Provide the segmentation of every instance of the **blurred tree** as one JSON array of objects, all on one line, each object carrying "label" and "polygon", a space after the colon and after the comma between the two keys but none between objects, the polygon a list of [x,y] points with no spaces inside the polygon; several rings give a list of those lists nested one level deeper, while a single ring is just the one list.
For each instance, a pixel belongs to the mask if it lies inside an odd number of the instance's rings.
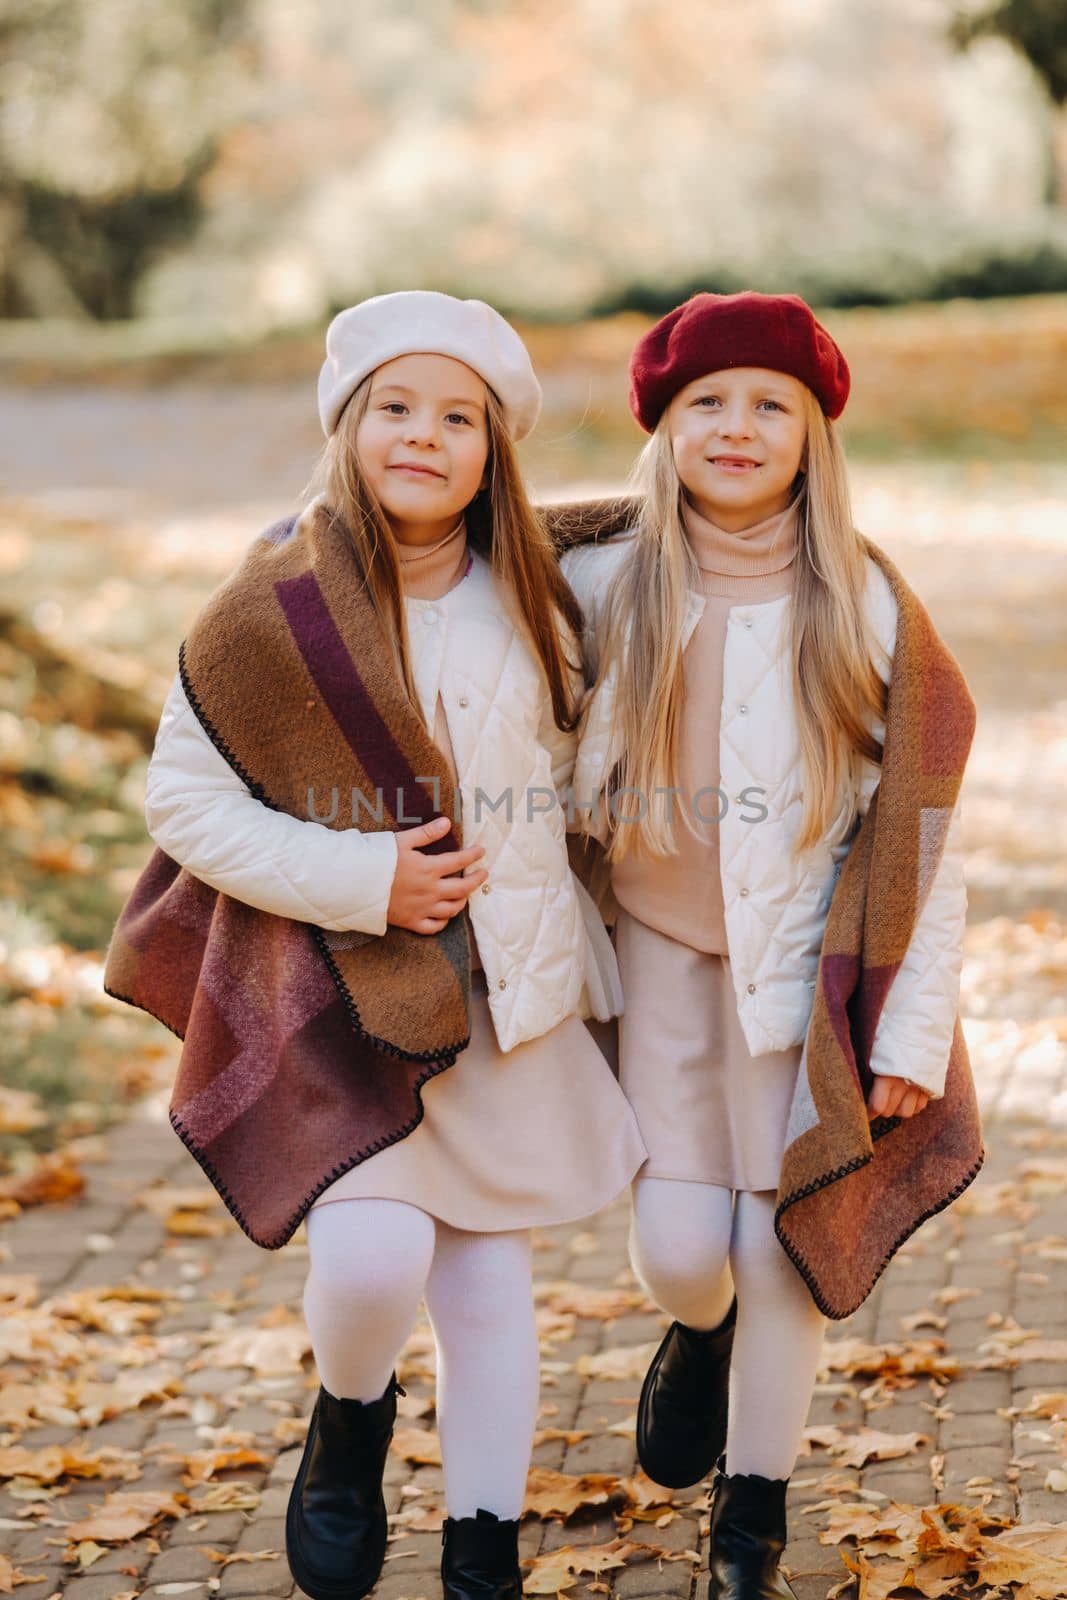
[{"label": "blurred tree", "polygon": [[995,4],[957,17],[952,31],[957,42],[965,45],[980,37],[992,35],[1002,37],[1017,46],[1026,56],[1044,81],[1057,105],[1067,103],[1067,4],[1062,0],[998,0]]},{"label": "blurred tree", "polygon": [[132,290],[145,268],[169,246],[190,234],[200,218],[200,181],[214,160],[221,135],[241,117],[252,52],[244,28],[248,0],[154,0],[148,7],[135,0],[0,0],[0,315],[116,318],[130,314]]}]

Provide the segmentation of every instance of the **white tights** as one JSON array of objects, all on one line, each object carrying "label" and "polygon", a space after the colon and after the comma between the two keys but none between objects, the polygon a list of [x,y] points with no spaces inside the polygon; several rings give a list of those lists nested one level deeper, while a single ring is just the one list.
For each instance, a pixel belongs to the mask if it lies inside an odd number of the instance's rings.
[{"label": "white tights", "polygon": [[335,1397],[370,1401],[381,1397],[424,1296],[437,1348],[437,1412],[448,1514],[456,1518],[474,1516],[479,1506],[509,1520],[521,1513],[539,1395],[539,1353],[534,1316],[529,1232],[477,1234],[455,1229],[415,1207],[399,1201],[359,1198],[327,1203],[307,1213],[310,1268],[304,1291],[304,1309],[321,1383]]},{"label": "white tights", "polygon": [[775,1192],[737,1192],[715,1185],[647,1177],[634,1182],[631,1251],[634,1267],[650,1294],[673,1318],[693,1328],[710,1329],[724,1318],[736,1287],[738,1309],[730,1376],[727,1470],[732,1474],[759,1474],[771,1478],[789,1478],[794,1468],[816,1378],[825,1320],[773,1232]]}]

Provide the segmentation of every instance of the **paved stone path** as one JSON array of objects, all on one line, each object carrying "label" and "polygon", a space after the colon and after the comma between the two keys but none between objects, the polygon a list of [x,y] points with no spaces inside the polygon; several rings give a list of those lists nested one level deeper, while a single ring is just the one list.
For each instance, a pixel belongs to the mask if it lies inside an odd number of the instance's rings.
[{"label": "paved stone path", "polygon": [[[175,1235],[136,1198],[154,1185],[208,1188],[171,1131],[162,1104],[151,1102],[106,1136],[107,1159],[86,1165],[87,1193],[75,1204],[29,1210],[0,1229],[6,1274],[35,1276],[42,1300],[121,1285],[168,1292],[150,1349],[180,1373],[172,1395],[73,1435],[69,1425],[49,1421],[22,1434],[25,1446],[115,1447],[140,1453],[144,1468],[134,1484],[65,1477],[64,1492],[44,1504],[0,1493],[2,1547],[23,1572],[41,1577],[16,1589],[21,1599],[113,1600],[132,1595],[296,1595],[284,1558],[283,1517],[316,1381],[309,1362],[274,1373],[217,1364],[222,1340],[257,1325],[297,1327],[306,1256],[303,1231],[280,1253],[260,1252],[228,1220],[217,1238]],[[1067,1388],[1067,1132],[1047,1125],[1046,1108],[1064,1095],[1063,1049],[992,1053],[980,1071],[989,1149],[987,1168],[964,1202],[922,1228],[853,1319],[830,1329],[829,1355],[837,1340],[943,1340],[943,1351],[964,1363],[959,1376],[936,1391],[925,1377],[882,1404],[866,1378],[828,1370],[813,1402],[810,1424],[923,1434],[930,1442],[900,1458],[842,1471],[823,1447],[801,1460],[792,1481],[788,1562],[801,1600],[819,1600],[845,1575],[836,1549],[817,1542],[819,1519],[802,1508],[827,1499],[826,1479],[915,1504],[969,1500],[993,1493],[992,1508],[1026,1520],[1057,1520],[1066,1501],[1042,1486],[1062,1457],[1045,1422],[1011,1415],[1039,1392]],[[545,1304],[544,1428],[589,1431],[586,1439],[539,1444],[535,1463],[567,1473],[634,1473],[633,1438],[612,1429],[632,1418],[639,1382],[582,1374],[581,1358],[658,1339],[664,1320],[638,1305],[611,1322],[595,1316],[572,1319]],[[192,1510],[108,1551],[83,1572],[63,1563],[64,1524],[82,1518],[112,1490],[167,1489],[201,1502],[218,1488],[188,1482],[167,1455],[224,1446],[236,1434],[267,1457],[261,1465],[220,1472],[217,1484],[236,1480],[253,1491],[248,1509]],[[674,1552],[699,1551],[703,1563],[637,1558],[599,1580],[621,1597],[701,1595],[706,1587],[706,1512],[700,1492],[676,1495],[677,1513],[667,1526],[638,1521],[629,1537]],[[619,1203],[586,1225],[555,1229],[537,1238],[536,1279],[603,1290],[634,1286],[626,1265],[626,1206]],[[439,1533],[411,1531],[402,1520],[376,1597],[381,1600],[438,1595]],[[611,1505],[583,1512],[569,1523],[530,1521],[523,1530],[523,1553],[604,1543],[618,1533]],[[440,1469],[412,1465],[395,1453],[387,1477],[391,1513],[411,1513],[439,1502]],[[424,1327],[404,1357],[406,1427],[429,1425],[415,1415],[432,1393]],[[1034,1360],[1015,1353],[1014,1320],[1043,1336]],[[276,1558],[220,1564],[219,1557],[274,1551]],[[594,1577],[582,1575],[571,1593],[585,1596]],[[104,1363],[97,1376],[119,1376]]]}]

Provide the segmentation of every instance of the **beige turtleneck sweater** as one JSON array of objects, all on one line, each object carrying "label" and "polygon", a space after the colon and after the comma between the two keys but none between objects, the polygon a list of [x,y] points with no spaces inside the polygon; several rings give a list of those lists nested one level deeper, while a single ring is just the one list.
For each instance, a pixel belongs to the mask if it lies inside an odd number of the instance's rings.
[{"label": "beige turtleneck sweater", "polygon": [[795,500],[787,509],[735,534],[726,531],[685,502],[684,515],[687,536],[698,566],[705,607],[683,654],[684,702],[679,733],[678,786],[682,791],[674,800],[675,836],[679,852],[665,861],[647,862],[628,859],[614,865],[611,884],[619,904],[641,922],[701,952],[728,955],[720,872],[718,815],[724,802],[713,793],[701,795],[700,808],[709,821],[697,816],[691,797],[702,789],[717,789],[720,780],[719,745],[727,616],[734,606],[769,602],[791,591],[798,536],[798,514]]},{"label": "beige turtleneck sweater", "polygon": [[[468,547],[465,523],[461,518],[454,533],[428,553],[419,547],[407,545],[397,540],[397,551],[404,594],[411,599],[440,600],[465,577],[473,558]],[[432,735],[434,742],[446,758],[454,783],[458,783],[457,770],[442,697],[438,693]],[[481,970],[482,966],[469,922],[468,929],[472,971]]]}]

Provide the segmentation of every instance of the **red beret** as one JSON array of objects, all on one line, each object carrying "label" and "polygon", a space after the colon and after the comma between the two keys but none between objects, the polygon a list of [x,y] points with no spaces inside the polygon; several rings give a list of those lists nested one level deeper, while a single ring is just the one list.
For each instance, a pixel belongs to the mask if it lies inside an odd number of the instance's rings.
[{"label": "red beret", "polygon": [[850,390],[850,372],[840,349],[803,300],[796,295],[769,295],[753,291],[732,294],[699,293],[663,317],[638,342],[630,361],[630,407],[641,427],[651,433],[674,395],[689,383],[706,374],[732,367],[761,367],[791,374],[813,390],[827,416],[834,419],[842,413]]}]

